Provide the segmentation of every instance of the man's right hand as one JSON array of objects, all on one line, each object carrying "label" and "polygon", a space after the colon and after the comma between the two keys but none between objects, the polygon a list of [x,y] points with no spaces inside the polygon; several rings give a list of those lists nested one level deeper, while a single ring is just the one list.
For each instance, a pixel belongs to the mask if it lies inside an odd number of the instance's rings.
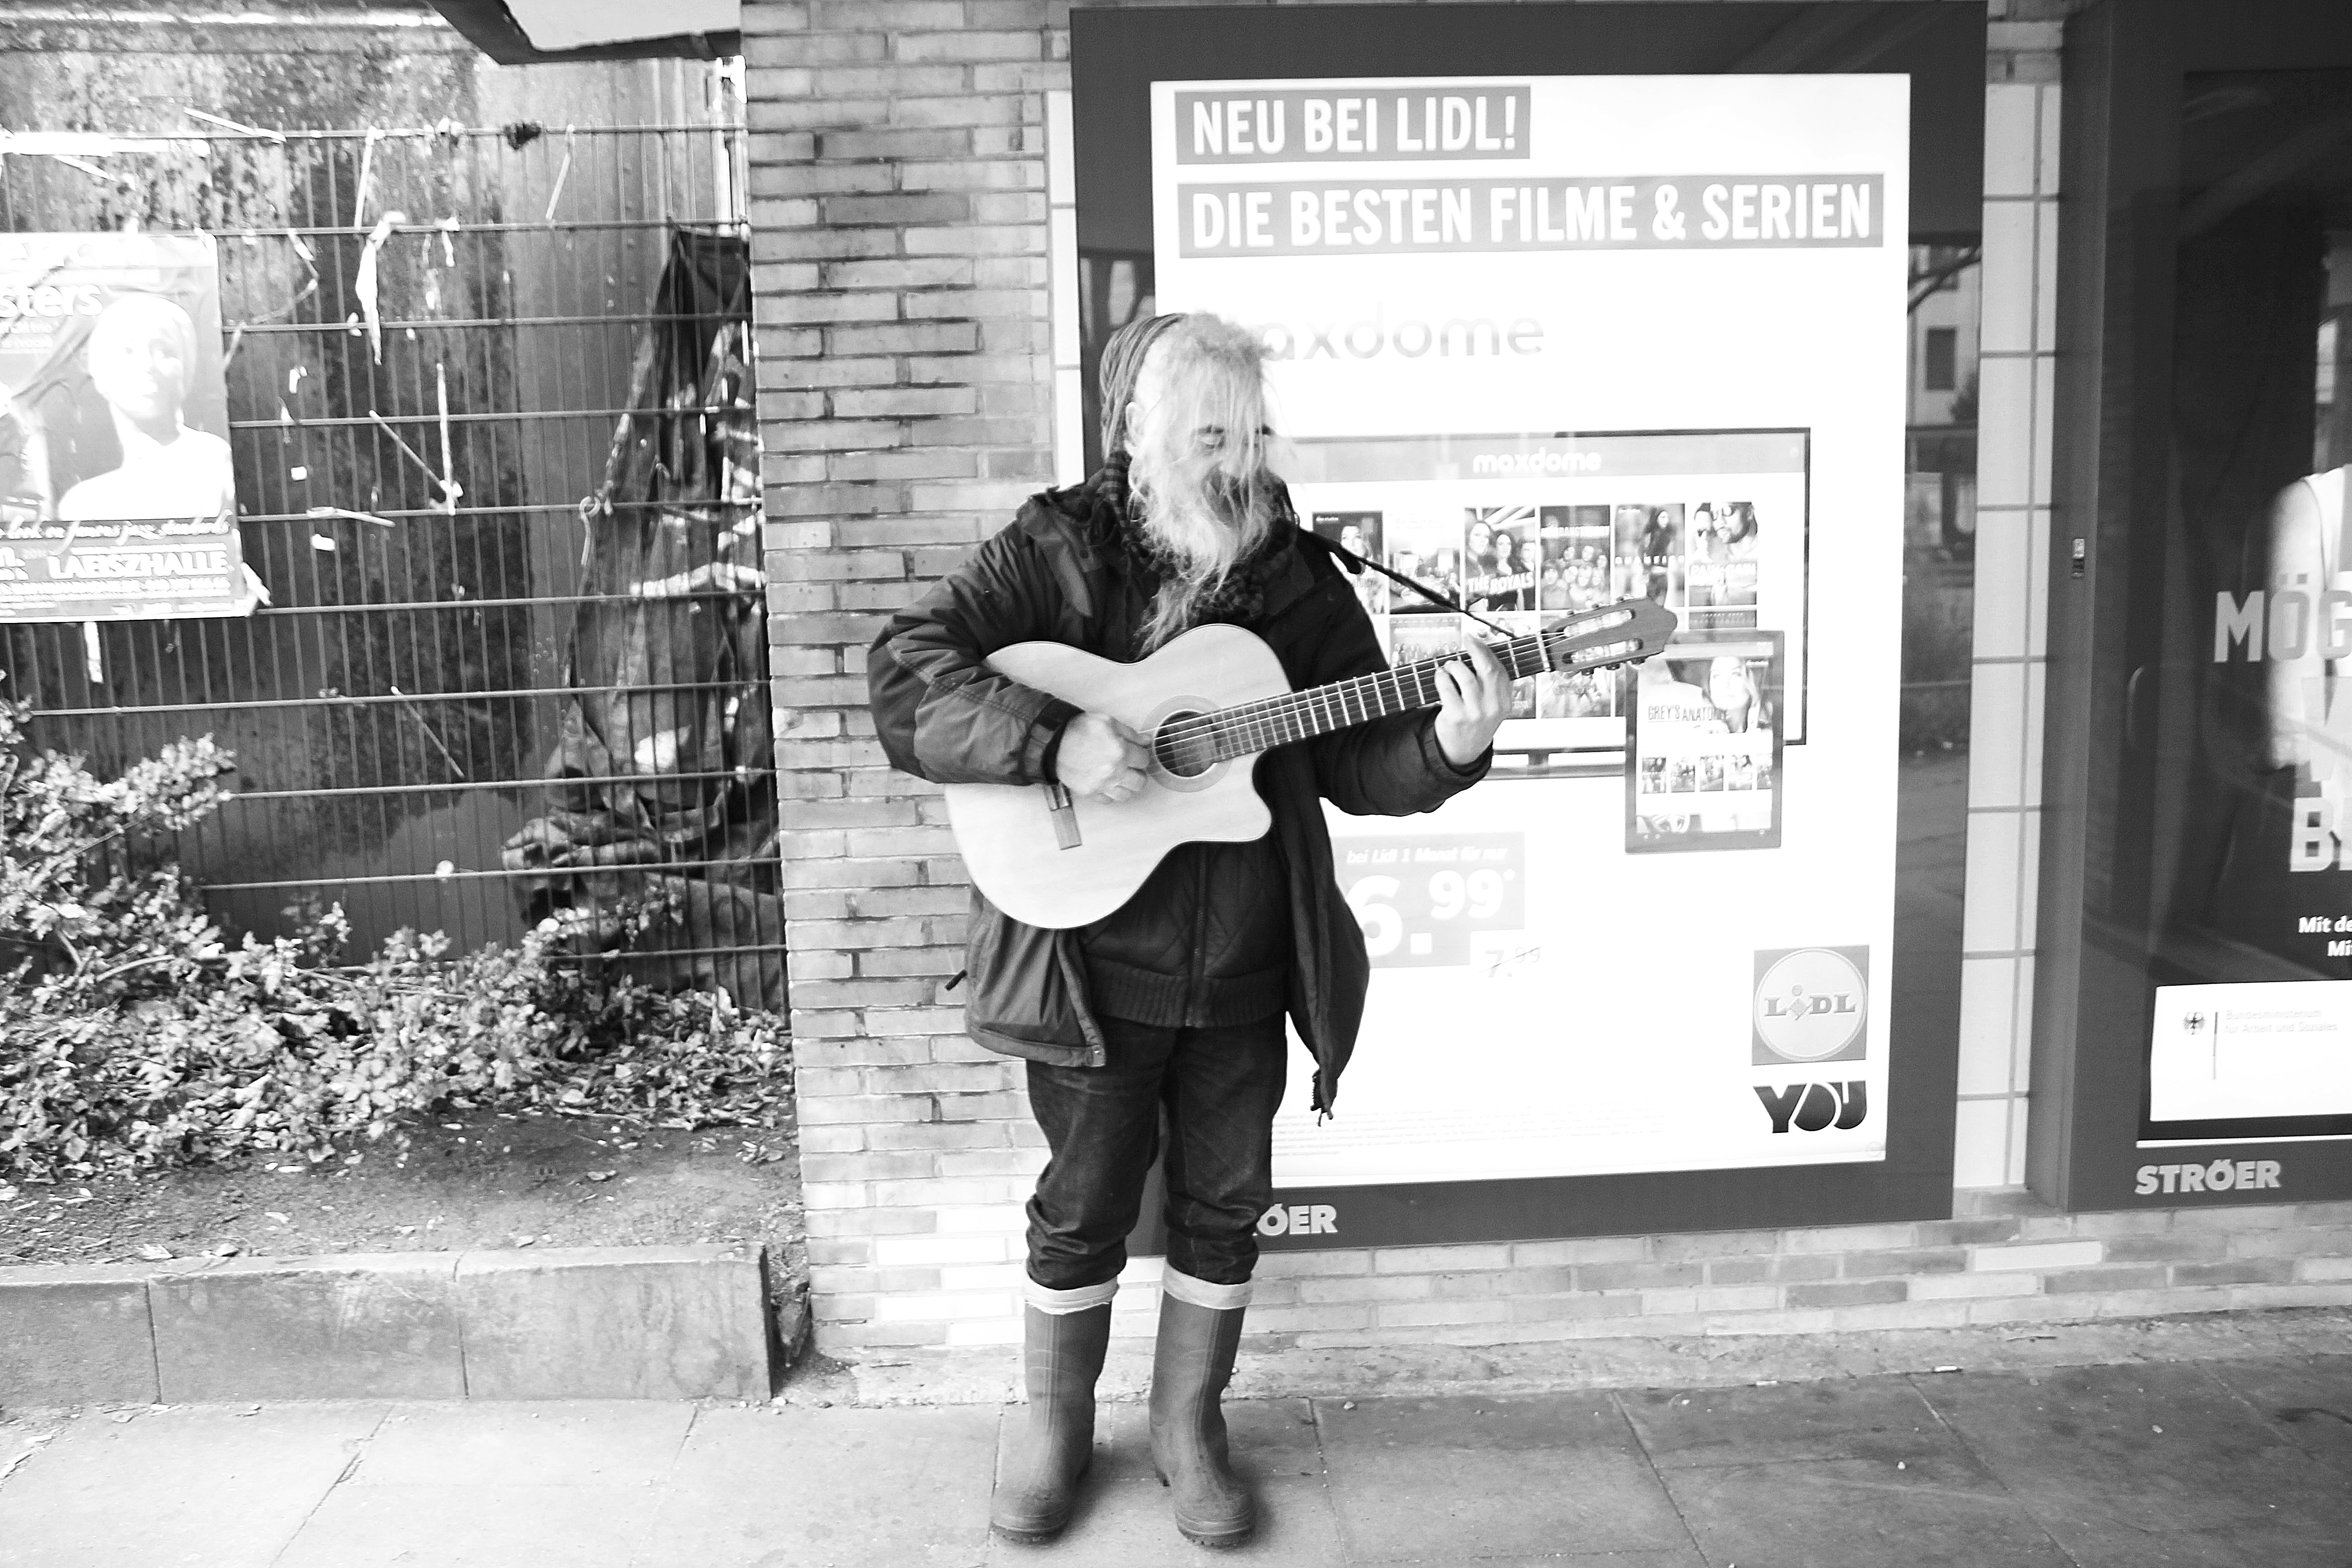
[{"label": "man's right hand", "polygon": [[1132,798],[1143,786],[1150,757],[1133,731],[1107,715],[1085,711],[1065,727],[1055,763],[1057,781],[1076,795],[1115,803]]}]

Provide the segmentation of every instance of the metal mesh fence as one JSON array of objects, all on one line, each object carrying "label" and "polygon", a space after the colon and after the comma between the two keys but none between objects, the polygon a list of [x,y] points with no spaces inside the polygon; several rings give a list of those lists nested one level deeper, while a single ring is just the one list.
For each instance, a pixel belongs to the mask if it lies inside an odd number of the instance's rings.
[{"label": "metal mesh fence", "polygon": [[[176,737],[209,732],[237,754],[236,800],[178,847],[182,863],[232,928],[273,932],[302,904],[341,903],[362,951],[400,927],[446,931],[460,948],[513,937],[550,910],[649,890],[693,895],[704,916],[658,942],[669,980],[729,983],[743,999],[782,1005],[748,333],[720,293],[658,290],[684,225],[708,253],[744,238],[744,140],[730,114],[706,122],[472,128],[131,135],[104,160],[0,156],[0,228],[20,232],[203,228],[217,237],[229,419],[244,557],[268,595],[251,617],[0,626],[0,689],[35,705],[34,738],[110,771]],[[709,370],[680,384],[646,368],[683,342]],[[677,451],[708,453],[702,494],[680,488]],[[50,439],[106,439],[96,418]]]}]

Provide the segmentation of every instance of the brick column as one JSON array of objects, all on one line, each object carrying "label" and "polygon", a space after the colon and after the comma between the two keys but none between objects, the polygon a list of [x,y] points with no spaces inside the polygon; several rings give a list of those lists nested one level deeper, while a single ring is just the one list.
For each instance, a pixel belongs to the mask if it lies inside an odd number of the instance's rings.
[{"label": "brick column", "polygon": [[815,1319],[826,1346],[940,1343],[1003,1334],[1018,1289],[1020,1206],[1040,1156],[1018,1089],[1017,1068],[969,1044],[947,980],[961,968],[967,892],[936,789],[887,768],[866,710],[866,647],[877,625],[1050,480],[1052,430],[1044,90],[1066,86],[1066,6],[1034,0],[750,0],[744,5],[759,381],[793,1002]]}]

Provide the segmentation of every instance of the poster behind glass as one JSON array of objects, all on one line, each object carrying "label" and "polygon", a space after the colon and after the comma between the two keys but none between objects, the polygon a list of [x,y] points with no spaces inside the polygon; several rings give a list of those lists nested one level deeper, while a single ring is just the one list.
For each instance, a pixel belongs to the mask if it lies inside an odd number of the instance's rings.
[{"label": "poster behind glass", "polygon": [[[1153,268],[1160,310],[1212,310],[1252,327],[1267,343],[1286,477],[1304,522],[1461,608],[1379,580],[1357,587],[1393,660],[1405,661],[1612,599],[1649,597],[1676,613],[1685,643],[1643,678],[1549,676],[1521,683],[1490,781],[1421,817],[1332,817],[1339,879],[1372,951],[1373,987],[1338,1117],[1318,1125],[1300,1089],[1275,1130],[1278,1187],[1386,1185],[1884,1161],[1894,901],[1906,355],[1908,79],[1859,75],[1159,82],[1153,87]],[[1685,766],[1693,809],[1641,806],[1643,715],[1667,796]]]},{"label": "poster behind glass", "polygon": [[2314,71],[2191,76],[2186,82],[2174,336],[2174,509],[2162,698],[2134,716],[2156,739],[2158,951],[2141,1122],[2142,1142],[2352,1135],[2352,509],[2346,506],[2352,445],[2352,153],[2339,131],[2352,115],[2352,72]]}]

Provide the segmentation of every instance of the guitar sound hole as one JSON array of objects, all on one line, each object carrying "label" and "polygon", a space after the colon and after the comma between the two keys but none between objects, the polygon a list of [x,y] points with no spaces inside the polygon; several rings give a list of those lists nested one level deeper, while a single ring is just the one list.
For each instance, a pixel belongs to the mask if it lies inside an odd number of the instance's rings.
[{"label": "guitar sound hole", "polygon": [[1216,763],[1213,734],[1207,725],[1199,723],[1200,715],[1192,710],[1169,714],[1154,734],[1153,748],[1155,759],[1164,771],[1176,778],[1192,779],[1206,773]]}]

